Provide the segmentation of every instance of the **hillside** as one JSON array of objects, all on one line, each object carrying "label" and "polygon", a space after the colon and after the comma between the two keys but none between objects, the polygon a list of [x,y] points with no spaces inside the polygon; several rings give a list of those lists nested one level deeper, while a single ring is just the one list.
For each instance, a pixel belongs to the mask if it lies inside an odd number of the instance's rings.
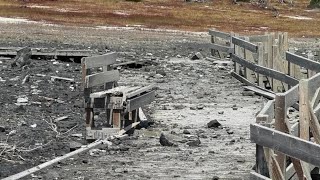
[{"label": "hillside", "polygon": [[309,1],[303,0],[293,1],[293,4],[279,3],[278,1],[274,1],[266,8],[259,7],[258,3],[246,3],[242,2],[234,3],[230,0],[217,0],[215,1],[209,0],[203,3],[188,3],[181,0],[145,0],[138,2],[120,0],[38,0],[18,1],[0,0],[0,17],[20,17],[32,20],[58,24],[82,26],[128,26],[152,28],[161,28],[196,31],[206,31],[211,28],[215,28],[224,31],[232,31],[244,34],[255,33],[259,33],[267,31],[285,31],[289,32],[291,36],[302,37],[315,37],[320,35],[317,24],[320,24],[320,10],[311,10],[307,8]]}]

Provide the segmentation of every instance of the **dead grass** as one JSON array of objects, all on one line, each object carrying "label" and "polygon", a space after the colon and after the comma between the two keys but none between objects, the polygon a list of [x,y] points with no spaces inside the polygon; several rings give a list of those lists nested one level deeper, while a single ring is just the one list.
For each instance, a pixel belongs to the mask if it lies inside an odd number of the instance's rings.
[{"label": "dead grass", "polygon": [[[289,32],[291,36],[301,37],[302,36],[309,37],[320,36],[320,32],[318,27],[320,24],[320,12],[315,12],[307,11],[308,0],[297,0],[292,7],[286,4],[280,4],[275,1],[272,5],[281,12],[279,17],[274,17],[273,12],[269,9],[263,9],[251,4],[234,4],[229,0],[220,0],[210,1],[206,3],[186,3],[181,0],[145,0],[141,2],[133,2],[122,0],[32,0],[26,3],[20,1],[4,0],[0,0],[0,16],[9,17],[22,17],[37,21],[45,21],[59,24],[89,26],[125,26],[140,25],[151,28],[165,28],[196,31],[206,31],[211,28],[215,28],[224,31],[231,31],[239,33],[251,34],[262,33],[266,31],[285,31]],[[303,16],[313,18],[312,20],[300,20],[287,17],[289,16]]]}]

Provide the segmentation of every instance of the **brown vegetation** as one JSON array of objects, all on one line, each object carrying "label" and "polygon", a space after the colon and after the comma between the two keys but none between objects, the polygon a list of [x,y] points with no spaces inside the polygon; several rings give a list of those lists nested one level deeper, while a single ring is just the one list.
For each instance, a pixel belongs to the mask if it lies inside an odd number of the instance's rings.
[{"label": "brown vegetation", "polygon": [[[252,3],[239,3],[235,4],[231,1],[220,0],[203,3],[187,3],[182,0],[144,0],[140,2],[136,2],[124,0],[28,0],[20,1],[0,0],[0,16],[9,17],[22,17],[38,21],[44,21],[52,23],[71,25],[94,26],[133,26],[138,25],[149,28],[164,28],[197,31],[206,31],[211,28],[215,28],[224,31],[232,31],[240,33],[259,33],[267,31],[286,31],[293,35],[310,37],[319,36],[320,34],[317,24],[320,24],[320,12],[308,10],[309,0],[296,0],[293,5],[277,2],[279,1],[272,2],[270,7],[266,8],[262,8]],[[307,17],[310,19],[294,19],[295,16],[300,16]],[[280,14],[275,16],[275,10]]]}]

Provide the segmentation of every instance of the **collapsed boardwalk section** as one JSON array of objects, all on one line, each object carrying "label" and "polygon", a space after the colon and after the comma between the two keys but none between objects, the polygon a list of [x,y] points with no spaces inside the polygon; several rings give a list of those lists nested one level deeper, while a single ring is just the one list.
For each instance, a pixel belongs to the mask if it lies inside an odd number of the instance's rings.
[{"label": "collapsed boardwalk section", "polygon": [[[319,151],[320,153],[320,127],[319,123],[320,107],[319,101],[320,99],[320,73],[316,74],[320,69],[320,63],[314,61],[310,59],[302,57],[288,51],[287,33],[278,33],[276,37],[274,33],[260,36],[244,37],[228,35],[221,36],[222,32],[210,31],[211,36],[217,36],[226,40],[230,46],[210,46],[216,51],[221,51],[229,54],[234,63],[234,67],[233,76],[250,87],[248,89],[252,90],[271,99],[259,113],[256,117],[256,123],[250,125],[250,137],[252,142],[256,143],[256,165],[255,172],[251,172],[251,179],[273,179],[277,180],[290,179],[312,179],[319,174],[314,167],[320,167]],[[288,113],[290,107],[293,107],[299,111],[299,121],[293,124],[289,122]]]}]

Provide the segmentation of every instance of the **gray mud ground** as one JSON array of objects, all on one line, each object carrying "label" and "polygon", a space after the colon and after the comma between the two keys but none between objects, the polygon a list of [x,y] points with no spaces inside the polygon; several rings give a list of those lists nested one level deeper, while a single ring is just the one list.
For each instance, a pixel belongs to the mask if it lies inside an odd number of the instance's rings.
[{"label": "gray mud ground", "polygon": [[[120,52],[119,60],[123,61],[132,60],[147,60],[150,65],[137,69],[122,68],[120,85],[146,85],[154,83],[158,86],[156,99],[151,105],[145,108],[148,115],[155,123],[147,129],[136,130],[134,135],[120,141],[116,141],[114,146],[108,148],[102,146],[92,151],[79,155],[36,173],[25,179],[212,179],[216,178],[225,179],[248,179],[248,174],[253,166],[255,159],[255,145],[250,143],[249,136],[249,124],[255,121],[254,117],[267,100],[258,96],[244,96],[242,84],[230,76],[231,64],[224,66],[215,65],[212,61],[204,59],[200,60],[190,60],[190,55],[199,51],[208,57],[209,51],[204,44],[209,42],[210,38],[204,33],[199,33],[114,29],[105,30],[90,28],[51,26],[36,24],[0,24],[0,46],[20,46],[89,49],[104,51],[106,47],[112,51]],[[0,133],[0,178],[17,173],[69,152],[69,143],[73,141],[85,144],[81,83],[81,67],[78,63],[49,60],[33,60],[26,70],[10,68],[11,59],[0,59],[0,126],[4,128]],[[173,147],[160,146],[159,138],[161,131],[177,145]],[[75,78],[76,83],[50,81],[49,75],[56,75],[64,77]],[[69,115],[68,119],[55,123],[57,127],[56,133],[50,125],[50,121],[65,115]],[[206,127],[208,122],[215,119],[222,123],[222,128],[211,129]],[[28,97],[28,105],[18,107],[15,103],[19,97]],[[201,145],[193,147],[186,144],[199,138]],[[29,73],[30,81],[22,85],[21,81]],[[58,102],[47,100],[43,96],[61,100],[64,102]],[[46,77],[36,76],[43,73]],[[311,42],[312,48],[315,43]]]}]

